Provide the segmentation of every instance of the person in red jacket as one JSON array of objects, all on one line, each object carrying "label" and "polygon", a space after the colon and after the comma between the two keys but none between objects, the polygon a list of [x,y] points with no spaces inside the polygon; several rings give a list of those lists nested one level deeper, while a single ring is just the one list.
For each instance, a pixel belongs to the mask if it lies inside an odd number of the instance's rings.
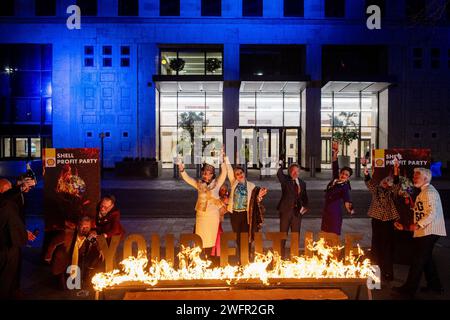
[{"label": "person in red jacket", "polygon": [[112,237],[118,235],[124,237],[125,231],[120,221],[120,211],[116,205],[116,198],[112,195],[108,195],[103,197],[102,198],[97,208],[96,223],[96,230],[97,236],[104,236],[109,242]]}]

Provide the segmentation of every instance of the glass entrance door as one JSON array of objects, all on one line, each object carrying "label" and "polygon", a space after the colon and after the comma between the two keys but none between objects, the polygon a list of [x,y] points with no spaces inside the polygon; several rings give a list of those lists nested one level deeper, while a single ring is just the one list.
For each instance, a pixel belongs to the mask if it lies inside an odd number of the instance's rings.
[{"label": "glass entrance door", "polygon": [[249,168],[259,169],[260,168],[268,168],[272,171],[278,169],[278,163],[280,159],[285,159],[286,165],[298,161],[299,139],[299,130],[296,128],[250,128],[248,129],[242,129],[242,140],[241,155],[245,160]]}]

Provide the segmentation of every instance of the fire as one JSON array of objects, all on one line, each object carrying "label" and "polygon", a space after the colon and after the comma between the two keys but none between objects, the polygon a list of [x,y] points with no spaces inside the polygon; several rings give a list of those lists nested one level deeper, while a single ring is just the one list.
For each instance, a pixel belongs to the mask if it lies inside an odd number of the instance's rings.
[{"label": "fire", "polygon": [[212,262],[201,258],[201,248],[197,247],[191,248],[182,248],[178,255],[179,261],[179,268],[174,268],[172,264],[165,260],[153,261],[147,270],[148,260],[146,256],[140,253],[137,258],[133,256],[127,258],[121,262],[122,271],[116,270],[105,273],[98,273],[93,277],[92,282],[95,290],[100,291],[127,282],[136,282],[155,286],[159,281],[166,280],[223,280],[230,285],[237,282],[252,279],[259,279],[264,285],[269,285],[269,279],[342,278],[369,278],[379,281],[369,259],[363,259],[364,251],[358,246],[357,254],[352,254],[343,261],[336,258],[335,253],[343,248],[326,246],[324,239],[320,240],[309,245],[310,256],[296,256],[289,260],[284,260],[276,253],[270,251],[266,254],[256,254],[254,261],[244,266],[211,267]]}]

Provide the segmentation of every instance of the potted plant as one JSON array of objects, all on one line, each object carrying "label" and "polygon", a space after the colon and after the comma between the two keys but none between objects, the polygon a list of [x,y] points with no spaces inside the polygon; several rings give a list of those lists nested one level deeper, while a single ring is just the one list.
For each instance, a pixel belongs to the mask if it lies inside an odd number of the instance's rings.
[{"label": "potted plant", "polygon": [[[196,112],[191,111],[187,112],[180,113],[180,118],[178,124],[178,126],[184,130],[188,134],[181,134],[178,148],[181,153],[185,151],[189,150],[191,155],[191,163],[194,164],[194,145],[195,123],[198,122],[204,123],[204,118],[205,116],[203,112]],[[201,134],[204,135],[205,131],[205,127],[206,126],[202,125]],[[203,151],[203,144],[202,149]],[[185,156],[185,154],[182,155]]]},{"label": "potted plant", "polygon": [[221,62],[219,59],[215,58],[209,58],[207,59],[206,60],[206,68],[207,72],[211,73],[215,73],[215,71],[221,67]]},{"label": "potted plant", "polygon": [[169,63],[170,68],[177,73],[183,70],[185,65],[185,60],[180,58],[174,58],[176,59],[171,59]]},{"label": "potted plant", "polygon": [[341,152],[338,158],[339,167],[350,166],[350,156],[348,156],[348,147],[353,141],[358,139],[359,133],[358,127],[352,119],[352,118],[358,114],[354,112],[340,112],[339,117],[334,117],[334,128],[332,136],[333,140],[338,142],[341,147]]}]

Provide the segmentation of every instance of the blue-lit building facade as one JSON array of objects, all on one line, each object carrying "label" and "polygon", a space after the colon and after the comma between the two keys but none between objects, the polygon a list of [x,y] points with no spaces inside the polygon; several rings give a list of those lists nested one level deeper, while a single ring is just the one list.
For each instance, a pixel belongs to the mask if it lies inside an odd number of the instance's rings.
[{"label": "blue-lit building facade", "polygon": [[[274,159],[283,156],[309,169],[313,157],[316,169],[329,167],[331,135],[342,126],[351,125],[359,134],[346,150],[352,161],[365,155],[371,147],[430,147],[434,160],[441,160],[445,168],[450,157],[450,9],[447,1],[331,0],[138,0],[73,0],[51,1],[27,0],[2,0],[0,7],[0,101],[1,105],[0,156],[2,161],[40,157],[44,147],[100,147],[100,134],[104,133],[104,165],[109,168],[124,158],[156,158],[166,167],[172,167],[181,140],[180,129],[185,121],[200,120],[205,141],[224,144],[226,129],[241,129],[238,133],[244,143],[250,145],[256,131],[264,136],[266,155]],[[381,29],[370,30],[366,25],[366,7],[376,3],[381,9]],[[81,29],[70,30],[66,24],[68,7],[76,3],[81,9]]]}]

